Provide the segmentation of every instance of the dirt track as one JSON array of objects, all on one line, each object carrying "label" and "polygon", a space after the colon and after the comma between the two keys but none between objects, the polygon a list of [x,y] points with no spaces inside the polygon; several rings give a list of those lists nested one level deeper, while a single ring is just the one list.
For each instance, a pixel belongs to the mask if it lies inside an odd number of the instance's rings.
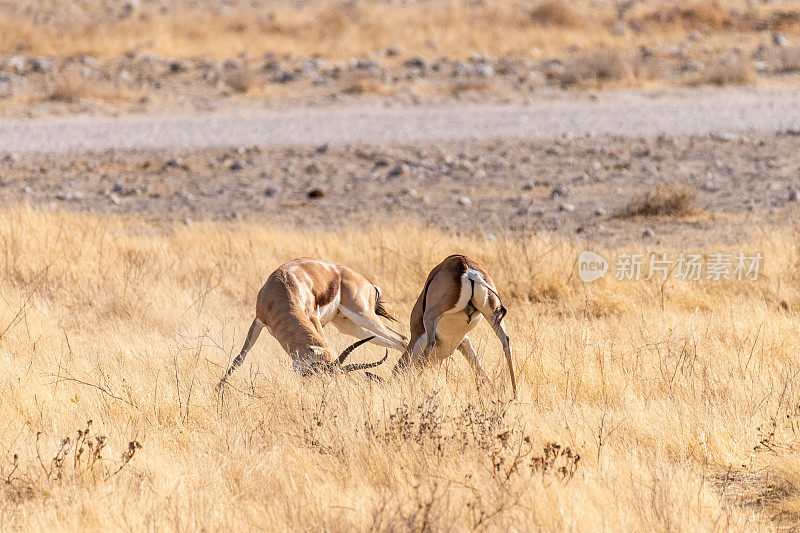
[{"label": "dirt track", "polygon": [[538,101],[526,106],[469,105],[463,106],[397,108],[369,107],[336,107],[279,111],[244,109],[193,115],[140,115],[116,117],[75,116],[41,119],[0,121],[0,152],[71,152],[91,150],[157,148],[191,148],[246,145],[273,146],[356,143],[402,143],[426,141],[490,140],[497,138],[552,138],[564,135],[613,134],[640,136],[725,134],[736,132],[770,132],[800,128],[800,88],[725,88],[681,90],[665,92],[624,91],[590,97],[568,94],[561,98]]}]

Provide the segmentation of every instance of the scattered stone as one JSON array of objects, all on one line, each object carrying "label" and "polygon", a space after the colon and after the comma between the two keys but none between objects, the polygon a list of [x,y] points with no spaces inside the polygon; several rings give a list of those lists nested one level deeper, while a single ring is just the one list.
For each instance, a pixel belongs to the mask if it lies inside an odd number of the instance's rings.
[{"label": "scattered stone", "polygon": [[607,210],[601,207],[599,207],[595,209],[594,214],[595,216],[600,217],[605,216],[607,212],[605,211]]},{"label": "scattered stone", "polygon": [[322,188],[316,187],[308,191],[307,196],[310,199],[318,199],[323,197],[327,194],[326,193]]},{"label": "scattered stone", "polygon": [[524,216],[528,214],[528,208],[526,207],[519,207],[517,211],[517,216]]},{"label": "scattered stone", "polygon": [[714,132],[710,134],[711,139],[721,142],[730,142],[736,140],[737,136],[732,133],[728,132]]},{"label": "scattered stone", "polygon": [[26,194],[30,194],[34,191],[33,190],[30,186],[26,186],[23,188],[23,192]]},{"label": "scattered stone", "polygon": [[296,73],[288,71],[283,71],[278,74],[273,80],[279,83],[289,83],[296,80],[299,77]]},{"label": "scattered stone", "polygon": [[559,206],[559,211],[568,212],[574,212],[577,208],[572,204],[566,202],[562,202]]},{"label": "scattered stone", "polygon": [[133,79],[131,75],[128,71],[124,70],[122,70],[117,74],[117,78],[119,82],[130,86],[133,82]]},{"label": "scattered stone", "polygon": [[136,10],[140,7],[140,0],[123,0],[122,4],[123,10],[123,16],[129,16]]},{"label": "scattered stone", "polygon": [[465,76],[470,75],[473,71],[472,67],[468,64],[464,62],[458,62],[453,69],[453,76]]},{"label": "scattered stone", "polygon": [[527,78],[528,83],[538,83],[544,81],[545,77],[542,72],[536,70],[528,71]]},{"label": "scattered stone", "polygon": [[429,64],[423,57],[416,56],[404,62],[403,65],[408,68],[418,68],[424,70],[431,68]]},{"label": "scattered stone", "polygon": [[5,66],[13,71],[18,74],[25,70],[25,59],[21,56],[12,56],[5,61]]},{"label": "scattered stone", "polygon": [[44,57],[34,57],[29,59],[29,63],[31,67],[34,72],[41,72],[43,73],[51,71],[54,67],[54,63],[52,59]]},{"label": "scattered stone", "polygon": [[688,72],[696,72],[704,69],[704,65],[702,62],[695,60],[687,60],[684,64],[683,69]]},{"label": "scattered stone", "polygon": [[655,232],[650,228],[646,228],[643,233],[643,237],[651,238],[655,237]]},{"label": "scattered stone", "polygon": [[796,202],[800,200],[800,191],[799,191],[795,188],[790,188],[788,198],[790,202]]},{"label": "scattered stone", "polygon": [[238,171],[243,170],[245,165],[244,164],[241,160],[235,160],[230,163],[230,164],[228,168],[232,171]]},{"label": "scattered stone", "polygon": [[275,72],[280,71],[282,66],[281,62],[276,60],[270,60],[265,63],[265,64],[263,68],[264,71]]},{"label": "scattered stone", "polygon": [[702,36],[700,32],[696,30],[692,30],[687,36],[688,41],[696,42],[700,40],[701,40]]},{"label": "scattered stone", "polygon": [[402,163],[397,165],[389,171],[387,175],[390,177],[407,176],[411,173],[410,168],[406,163]]},{"label": "scattered stone", "polygon": [[685,54],[685,50],[677,46],[673,45],[666,46],[666,51],[670,57],[675,58],[682,58]]},{"label": "scattered stone", "polygon": [[467,207],[467,206],[471,206],[473,202],[472,201],[469,197],[465,196],[459,196],[457,199],[457,203],[462,206]]},{"label": "scattered stone", "polygon": [[772,36],[772,41],[774,46],[781,47],[788,46],[789,42],[785,34],[776,32]]},{"label": "scattered stone", "polygon": [[169,69],[171,73],[181,73],[186,72],[190,70],[192,65],[188,61],[182,60],[170,59],[167,64]]},{"label": "scattered stone", "polygon": [[570,193],[570,189],[564,184],[559,184],[553,188],[550,194],[550,198],[553,199],[557,197],[567,197]]},{"label": "scattered stone", "polygon": [[371,59],[363,58],[358,58],[355,63],[355,67],[360,70],[365,70],[380,69],[380,64],[376,61]]},{"label": "scattered stone", "polygon": [[234,58],[230,58],[225,60],[223,64],[223,68],[226,70],[234,70],[238,69],[242,65],[240,61]]},{"label": "scattered stone", "polygon": [[560,60],[554,59],[547,62],[545,66],[548,71],[554,74],[560,74],[565,71],[565,67]]},{"label": "scattered stone", "polygon": [[278,191],[277,187],[269,186],[264,190],[264,195],[267,197],[272,197],[276,195]]},{"label": "scattered stone", "polygon": [[482,63],[475,66],[474,70],[477,75],[484,78],[488,78],[494,76],[494,68],[488,64]]},{"label": "scattered stone", "polygon": [[122,202],[121,201],[118,195],[113,193],[108,194],[108,198],[114,205],[118,205]]}]

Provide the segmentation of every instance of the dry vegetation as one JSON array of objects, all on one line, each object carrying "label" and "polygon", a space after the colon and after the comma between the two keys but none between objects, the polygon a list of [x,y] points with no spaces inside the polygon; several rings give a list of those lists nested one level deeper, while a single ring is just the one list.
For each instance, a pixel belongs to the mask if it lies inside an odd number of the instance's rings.
[{"label": "dry vegetation", "polygon": [[620,218],[626,218],[638,216],[664,216],[681,217],[696,214],[698,210],[696,203],[696,193],[691,187],[662,184],[633,199],[615,215]]},{"label": "dry vegetation", "polygon": [[[170,529],[335,529],[704,530],[796,525],[799,505],[800,451],[797,441],[800,362],[797,357],[800,284],[796,235],[766,230],[761,238],[738,249],[764,254],[764,271],[756,282],[618,282],[611,278],[584,286],[574,274],[578,247],[545,235],[515,235],[489,240],[389,224],[337,234],[207,223],[154,228],[135,220],[40,212],[21,207],[0,212],[0,482],[0,528],[5,529],[83,528]],[[380,282],[395,314],[406,318],[428,268],[456,249],[471,253],[491,272],[506,300],[520,380],[520,400],[511,402],[498,346],[487,328],[479,327],[475,340],[496,386],[477,391],[464,361],[456,359],[443,368],[379,385],[354,375],[304,379],[289,371],[288,357],[264,334],[222,398],[212,388],[243,339],[258,288],[272,267],[303,254],[343,261]],[[334,347],[343,347],[348,340],[331,332]],[[372,347],[357,356],[369,360],[379,351]],[[598,250],[608,256],[623,250]]]},{"label": "dry vegetation", "polygon": [[520,102],[558,88],[653,88],[709,85],[750,85],[759,81],[779,84],[796,83],[800,34],[800,8],[794,1],[696,0],[691,2],[562,0],[440,0],[396,2],[381,0],[324,0],[307,2],[281,0],[179,1],[100,0],[44,2],[27,0],[0,3],[0,114],[20,114],[44,112],[137,112],[181,108],[205,109],[228,100],[318,102],[376,96],[399,103],[439,102],[444,98],[469,101]]},{"label": "dry vegetation", "polygon": [[[796,35],[800,30],[800,10],[790,0],[758,4],[741,0],[697,0],[693,2],[604,2],[549,0],[528,3],[505,0],[470,1],[444,0],[423,3],[370,0],[343,2],[332,0],[309,3],[294,3],[275,0],[248,2],[228,2],[224,7],[212,2],[146,2],[129,9],[128,3],[97,0],[66,5],[66,0],[45,3],[30,1],[0,3],[0,54],[61,55],[87,54],[102,58],[119,58],[129,53],[155,53],[171,57],[205,57],[221,59],[246,51],[254,56],[266,53],[302,55],[339,59],[381,52],[391,47],[402,51],[401,57],[443,55],[463,57],[476,53],[544,58],[576,46],[586,49],[604,47],[637,51],[639,46],[684,41],[687,31],[696,30],[709,34],[705,45],[735,47],[768,41],[773,30]],[[619,23],[631,28],[624,36],[615,33]]]}]

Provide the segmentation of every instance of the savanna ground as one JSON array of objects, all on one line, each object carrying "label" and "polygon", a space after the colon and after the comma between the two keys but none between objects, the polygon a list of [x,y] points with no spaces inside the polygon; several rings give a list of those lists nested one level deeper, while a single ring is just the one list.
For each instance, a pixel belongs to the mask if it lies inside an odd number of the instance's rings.
[{"label": "savanna ground", "polygon": [[334,102],[374,99],[408,106],[419,102],[468,101],[523,102],[559,93],[562,89],[643,88],[708,85],[796,84],[800,67],[800,8],[794,0],[763,2],[732,0],[655,1],[471,0],[440,0],[391,2],[380,0],[324,0],[311,2],[271,0],[218,2],[108,1],[0,2],[0,112],[6,115],[76,112],[105,113],[160,111],[173,108],[206,109],[244,102],[271,105],[327,105]]},{"label": "savanna ground", "polygon": [[[800,528],[800,365],[797,135],[798,131],[647,138],[605,135],[576,138],[281,147],[219,147],[57,154],[0,152],[0,529],[527,530],[771,530]],[[577,89],[795,83],[800,69],[800,8],[795,1],[597,2],[430,1],[200,2],[0,1],[0,114],[167,112],[257,106],[479,101],[522,102],[537,98],[567,98]],[[458,355],[441,367],[377,383],[359,374],[302,378],[291,371],[288,357],[265,332],[221,396],[214,387],[240,346],[252,318],[255,295],[269,272],[301,254],[346,263],[381,285],[402,331],[429,269],[454,251],[470,254],[491,273],[506,303],[520,397],[513,401],[499,344],[484,323],[471,337],[494,383],[478,389],[467,363]],[[587,248],[611,260],[631,253],[762,254],[757,280],[681,280],[617,281],[612,269],[604,279],[585,284],[578,276],[577,258]],[[352,361],[375,361],[382,351],[371,346],[354,352]],[[334,330],[326,332],[335,351],[351,342]],[[399,354],[393,352],[379,374],[387,379]]]},{"label": "savanna ground", "polygon": [[[0,519],[3,529],[106,529],[352,529],[743,530],[797,527],[800,459],[796,435],[800,404],[797,311],[800,307],[797,236],[791,227],[762,225],[733,247],[708,242],[695,252],[762,253],[764,260],[757,281],[616,281],[612,275],[588,285],[578,279],[575,260],[585,244],[557,234],[516,231],[490,237],[453,233],[385,219],[335,232],[229,222],[151,223],[128,216],[48,211],[18,206],[0,212],[0,396]],[[289,258],[307,254],[345,263],[380,283],[402,328],[429,268],[454,250],[469,253],[491,272],[506,303],[519,384],[519,398],[513,402],[498,342],[483,324],[472,337],[494,383],[478,390],[466,362],[457,356],[442,367],[378,383],[357,375],[302,378],[290,370],[289,359],[265,333],[221,397],[213,387],[240,346],[253,312],[254,296],[269,271]],[[692,208],[675,188],[664,202],[655,195],[632,202],[629,209],[679,218]],[[631,252],[687,252],[679,237],[656,247],[643,241],[623,247],[591,247],[608,257]],[[353,354],[353,361],[379,358],[381,350],[372,347]],[[349,339],[328,331],[334,349],[343,349]],[[378,373],[386,378],[398,353]]]}]

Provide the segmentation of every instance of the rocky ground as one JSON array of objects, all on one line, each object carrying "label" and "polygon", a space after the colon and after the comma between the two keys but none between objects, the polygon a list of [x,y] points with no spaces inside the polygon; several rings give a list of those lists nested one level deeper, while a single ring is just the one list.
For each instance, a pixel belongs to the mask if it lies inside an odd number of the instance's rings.
[{"label": "rocky ground", "polygon": [[[6,154],[0,157],[0,205],[31,204],[39,207],[131,215],[160,221],[243,220],[257,223],[326,228],[399,219],[460,232],[550,231],[604,243],[681,240],[686,243],[735,243],[767,221],[791,224],[797,215],[800,196],[800,164],[797,131],[787,133],[735,136],[633,138],[608,135],[561,140],[448,142],[373,146],[364,145],[281,148],[240,147],[229,149],[109,151],[68,155]],[[691,216],[624,219],[616,216],[625,204],[662,183],[692,187],[699,211]]]},{"label": "rocky ground", "polygon": [[636,86],[739,85],[761,83],[797,83],[800,66],[800,47],[792,47],[786,38],[776,33],[773,44],[761,46],[751,53],[738,49],[728,49],[706,62],[698,61],[690,50],[694,44],[643,47],[636,53],[604,50],[586,52],[578,50],[568,56],[539,60],[476,54],[465,60],[442,57],[420,57],[400,58],[398,50],[388,49],[381,53],[342,61],[328,61],[317,58],[268,54],[257,58],[244,54],[221,61],[164,58],[153,54],[139,55],[133,53],[122,59],[100,60],[90,56],[46,57],[13,56],[0,58],[0,116],[40,116],[55,113],[135,113],[182,109],[207,111],[245,100],[263,107],[316,106],[351,101],[366,97],[381,97],[386,103],[403,105],[443,102],[523,102],[559,93],[564,89]]}]

